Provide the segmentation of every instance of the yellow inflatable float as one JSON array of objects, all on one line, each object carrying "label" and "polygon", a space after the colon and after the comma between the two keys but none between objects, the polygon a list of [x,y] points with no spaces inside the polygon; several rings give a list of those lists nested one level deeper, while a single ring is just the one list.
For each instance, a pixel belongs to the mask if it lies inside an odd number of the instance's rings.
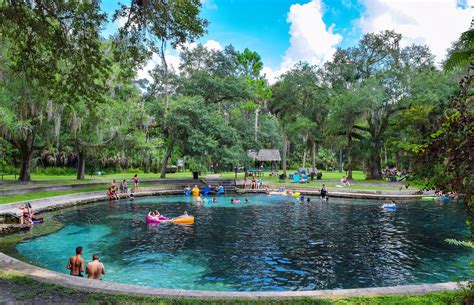
[{"label": "yellow inflatable float", "polygon": [[277,192],[273,191],[268,193],[270,195],[274,195],[287,196],[300,197],[301,194],[298,192],[294,193],[282,192]]},{"label": "yellow inflatable float", "polygon": [[285,192],[280,192],[272,191],[267,194],[272,195],[278,195],[285,196],[288,194]]},{"label": "yellow inflatable float", "polygon": [[190,216],[188,217],[179,218],[173,219],[171,220],[173,224],[194,224],[194,216]]}]

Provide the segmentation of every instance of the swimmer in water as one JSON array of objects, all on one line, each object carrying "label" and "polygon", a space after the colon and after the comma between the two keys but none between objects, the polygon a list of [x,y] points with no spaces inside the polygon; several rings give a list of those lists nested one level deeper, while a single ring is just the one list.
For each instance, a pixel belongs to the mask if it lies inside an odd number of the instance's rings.
[{"label": "swimmer in water", "polygon": [[388,203],[382,205],[382,208],[396,208],[397,206],[396,202],[394,200],[390,200],[390,203],[386,204]]},{"label": "swimmer in water", "polygon": [[98,254],[94,254],[91,262],[88,263],[86,267],[86,275],[87,273],[89,279],[95,279],[100,280],[102,279],[102,275],[105,275],[105,269],[104,265],[100,262],[99,261],[100,258]]},{"label": "swimmer in water", "polygon": [[188,218],[190,217],[187,212],[188,211],[183,211],[185,212],[181,215],[173,219],[179,219]]},{"label": "swimmer in water", "polygon": [[70,271],[70,275],[74,276],[83,277],[82,272],[84,272],[84,259],[81,257],[83,249],[81,246],[77,246],[75,252],[76,250],[76,254],[75,256],[71,256],[68,262],[67,267]]}]

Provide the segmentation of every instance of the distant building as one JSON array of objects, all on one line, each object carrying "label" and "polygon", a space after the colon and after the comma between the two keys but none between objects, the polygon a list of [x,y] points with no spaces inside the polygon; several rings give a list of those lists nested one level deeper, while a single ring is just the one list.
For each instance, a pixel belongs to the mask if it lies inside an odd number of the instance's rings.
[{"label": "distant building", "polygon": [[271,169],[273,172],[273,168],[277,169],[278,167],[276,163],[281,161],[281,158],[280,153],[278,149],[262,149],[257,152],[256,150],[249,150],[247,153],[248,157],[255,162],[255,167],[257,167],[257,164],[260,164],[264,162],[270,162],[271,164]]}]

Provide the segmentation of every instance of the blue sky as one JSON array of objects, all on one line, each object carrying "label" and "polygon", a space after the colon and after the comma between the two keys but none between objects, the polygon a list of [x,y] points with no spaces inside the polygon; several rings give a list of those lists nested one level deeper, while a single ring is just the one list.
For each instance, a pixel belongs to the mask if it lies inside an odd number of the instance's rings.
[{"label": "blue sky", "polygon": [[[267,66],[277,67],[280,62],[285,51],[290,45],[289,25],[287,21],[287,16],[291,5],[297,3],[306,3],[310,1],[272,0],[213,0],[204,3],[202,12],[202,16],[209,20],[208,34],[202,40],[212,39],[218,41],[223,45],[232,44],[239,49],[247,47],[258,52],[264,59]],[[341,1],[331,0],[323,2],[323,19],[327,25],[335,24],[334,32],[344,34],[349,33],[353,27],[353,20],[360,18],[363,7],[354,0]],[[357,30],[352,34],[345,37],[340,45],[343,47],[352,45],[361,36],[361,31]]]},{"label": "blue sky", "polygon": [[[428,45],[439,61],[443,59],[447,49],[460,33],[468,29],[472,16],[469,6],[474,4],[474,0],[301,0],[203,0],[201,16],[209,20],[208,33],[197,42],[218,49],[230,43],[240,51],[247,47],[261,55],[265,66],[264,71],[270,81],[287,70],[294,64],[300,60],[319,65],[330,59],[337,47],[345,48],[355,44],[364,33],[375,32],[387,29],[395,30],[403,35],[402,46],[414,43]],[[102,9],[111,15],[118,6],[116,0],[102,0]],[[105,37],[116,31],[118,25],[110,22],[104,32]],[[171,63],[178,63],[178,58],[176,52],[169,51]],[[126,4],[131,0],[123,0]]]}]

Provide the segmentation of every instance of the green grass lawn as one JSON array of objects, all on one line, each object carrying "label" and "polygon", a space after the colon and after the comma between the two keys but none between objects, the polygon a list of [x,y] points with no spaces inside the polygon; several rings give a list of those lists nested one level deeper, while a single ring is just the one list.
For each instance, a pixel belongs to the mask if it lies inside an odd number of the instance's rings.
[{"label": "green grass lawn", "polygon": [[[96,182],[109,182],[115,179],[120,182],[123,179],[131,180],[135,172],[125,172],[98,176],[87,176],[85,180],[76,180],[74,175],[31,175],[34,185],[76,184]],[[293,183],[288,179],[284,182],[279,182],[279,177],[269,176],[269,172],[264,173],[261,178],[263,181],[264,185],[278,186],[305,187],[314,187],[319,188],[324,184],[331,190],[336,190],[340,180],[345,174],[345,172],[323,172],[322,180],[314,180],[309,183],[303,184],[297,184]],[[34,192],[18,195],[8,195],[0,197],[0,204],[38,199],[48,197],[96,191],[105,190],[105,186],[97,185],[99,186],[91,186],[78,189],[61,191],[42,191]],[[399,184],[395,184],[384,181],[376,180],[365,180],[365,174],[361,171],[354,171],[353,176],[352,185],[343,189],[364,190],[399,190]],[[159,174],[152,173],[144,174],[139,172],[139,176],[142,180],[141,187],[146,187],[157,186],[145,183],[147,179],[155,179],[159,178]],[[172,174],[167,174],[167,179],[192,178],[192,172],[179,172]],[[0,185],[0,189],[8,189],[23,188],[23,184],[10,184]],[[223,178],[235,178],[235,173],[230,172],[216,174]],[[237,179],[243,179],[245,173],[237,173]],[[288,174],[294,172],[294,170],[288,170]],[[12,176],[8,176],[4,178],[15,178]],[[206,176],[204,174],[201,178]]]},{"label": "green grass lawn", "polygon": [[[78,189],[59,191],[43,191],[31,192],[24,194],[7,195],[0,197],[0,204],[4,204],[25,201],[44,198],[56,196],[59,196],[72,194],[76,194],[88,192],[101,191],[106,192],[107,186],[101,185],[96,186],[92,186]],[[144,187],[152,187],[157,185],[155,184],[142,184],[139,186]]]},{"label": "green grass lawn", "polygon": [[[122,173],[116,173],[101,175],[97,175],[89,176],[91,175],[86,175],[84,180],[77,180],[75,175],[55,175],[33,174],[31,176],[32,182],[39,184],[78,184],[94,182],[101,181],[110,181],[114,179],[118,181],[125,179],[130,182],[132,178],[137,173],[140,179],[158,179],[161,175],[158,173],[152,173],[130,172],[124,172]],[[172,174],[167,174],[167,178],[171,179],[184,178],[192,178],[192,172],[179,172]],[[14,175],[4,175],[4,180],[12,181],[16,180]],[[18,179],[17,175],[16,179]]]},{"label": "green grass lawn", "polygon": [[268,304],[372,304],[458,304],[469,303],[473,295],[470,291],[445,292],[431,293],[419,295],[399,295],[368,297],[356,297],[321,299],[298,298],[288,299],[259,299],[255,300],[235,299],[197,299],[154,297],[128,295],[120,294],[112,294],[97,292],[88,292],[40,282],[29,277],[0,271],[0,289],[5,289],[10,302],[35,303],[33,302],[61,303],[65,302],[70,303],[95,304],[255,304],[259,305]]},{"label": "green grass lawn", "polygon": [[[77,180],[75,175],[55,175],[33,174],[32,173],[31,178],[34,183],[47,184],[73,184],[88,183],[96,181],[110,181],[114,179],[120,180],[124,179],[131,180],[134,174],[138,174],[140,179],[158,179],[161,175],[158,173],[146,173],[128,171],[130,172],[115,173],[102,175],[95,175],[93,176],[87,175],[84,180]],[[336,171],[330,172],[326,172],[322,171],[323,175],[323,180],[340,180],[341,177],[345,175],[345,171],[340,173]],[[170,173],[165,176],[169,179],[188,178],[192,178],[192,173],[188,171],[183,172]],[[353,171],[353,181],[365,181],[366,175],[361,171]],[[235,172],[224,172],[222,173],[217,173],[223,178],[235,178]],[[15,180],[15,175],[5,175],[3,180]],[[263,176],[265,179],[272,178],[277,181],[279,177],[270,177],[267,175],[271,172],[265,172]],[[243,179],[244,173],[242,172],[237,174],[237,179]],[[292,173],[296,170],[288,170],[287,173]]]}]

